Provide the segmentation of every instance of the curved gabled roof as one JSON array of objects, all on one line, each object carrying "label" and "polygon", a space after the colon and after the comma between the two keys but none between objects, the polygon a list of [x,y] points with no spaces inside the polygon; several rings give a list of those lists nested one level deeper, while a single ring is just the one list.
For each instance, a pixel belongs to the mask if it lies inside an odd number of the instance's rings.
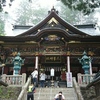
[{"label": "curved gabled roof", "polygon": [[[62,30],[66,31],[66,35],[69,36],[80,36],[78,37],[85,36],[91,36],[81,31],[77,28],[74,26],[73,26],[67,22],[66,22],[58,16],[58,12],[53,8],[52,8],[47,17],[42,21],[34,27],[31,28],[25,32],[21,34],[16,36],[17,37],[22,36],[26,37],[27,36],[33,36],[33,37],[37,35],[42,31],[40,30],[50,29],[52,31],[56,29],[59,29],[59,30],[56,31],[58,31],[61,29],[64,29]],[[53,26],[54,27],[50,26],[50,24],[57,24]]]},{"label": "curved gabled roof", "polygon": [[[42,38],[45,38],[51,35],[56,36],[59,38],[59,37],[61,38],[65,38],[63,39],[67,42],[72,41],[89,42],[100,42],[100,36],[95,36],[89,35],[87,32],[87,34],[84,32],[78,29],[82,28],[81,29],[89,27],[90,29],[92,25],[93,29],[94,28],[93,24],[91,25],[78,25],[74,26],[76,25],[73,26],[67,22],[66,22],[58,16],[58,12],[53,8],[49,13],[47,17],[34,27],[29,28],[28,30],[19,35],[15,36],[0,36],[0,42],[18,42],[33,41],[37,42],[41,41]],[[20,27],[19,25],[18,27]],[[25,29],[27,29],[26,27]]]}]

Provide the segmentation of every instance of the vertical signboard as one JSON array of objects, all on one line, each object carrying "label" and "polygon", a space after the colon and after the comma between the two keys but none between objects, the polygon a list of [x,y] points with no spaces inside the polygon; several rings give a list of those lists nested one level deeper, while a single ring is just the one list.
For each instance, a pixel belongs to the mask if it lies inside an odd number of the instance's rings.
[{"label": "vertical signboard", "polygon": [[67,82],[67,87],[73,87],[72,77],[72,73],[71,72],[67,72],[66,74]]}]

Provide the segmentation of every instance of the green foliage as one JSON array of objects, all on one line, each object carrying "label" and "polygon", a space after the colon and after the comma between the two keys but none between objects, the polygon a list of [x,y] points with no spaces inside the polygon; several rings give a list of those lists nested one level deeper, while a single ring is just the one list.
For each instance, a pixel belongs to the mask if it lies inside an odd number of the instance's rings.
[{"label": "green foliage", "polygon": [[[65,20],[65,21],[69,22],[69,23],[74,25],[79,24],[77,25],[82,24],[87,24],[88,23],[89,24],[97,22],[96,21],[94,18],[94,13],[88,14],[90,15],[85,15],[81,12],[76,10],[72,10],[70,9],[66,6],[60,3],[58,6],[60,6],[61,9],[59,11],[59,16]],[[94,19],[94,20],[93,21],[93,19]]]},{"label": "green foliage", "polygon": [[88,15],[96,10],[94,9],[100,7],[100,0],[61,0],[62,3],[67,6],[71,9],[78,10],[78,11],[82,11],[84,15]]},{"label": "green foliage", "polygon": [[2,5],[0,3],[0,13],[2,10]]},{"label": "green foliage", "polygon": [[4,98],[8,99],[12,97],[14,93],[14,91],[12,90],[7,89],[9,90],[6,90],[6,95],[4,95],[5,90],[4,92],[5,89],[2,89],[5,87],[0,86],[0,98]]},{"label": "green foliage", "polygon": [[34,24],[34,25],[40,22],[47,13],[46,8],[42,8],[38,5],[34,5],[31,3],[25,0],[23,0],[20,4],[19,8],[17,9],[16,10],[16,16],[17,16],[16,20],[17,24],[22,25],[27,25]]},{"label": "green foliage", "polygon": [[12,98],[15,100],[17,100],[17,98],[21,90],[21,88],[15,87],[8,87],[0,86],[0,100],[4,99],[8,100],[12,100]]}]

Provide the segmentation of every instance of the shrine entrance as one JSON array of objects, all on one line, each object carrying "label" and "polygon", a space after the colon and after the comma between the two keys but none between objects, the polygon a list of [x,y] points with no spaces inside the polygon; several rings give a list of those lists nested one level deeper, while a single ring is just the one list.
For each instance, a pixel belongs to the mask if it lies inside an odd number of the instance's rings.
[{"label": "shrine entrance", "polygon": [[51,80],[52,78],[50,75],[50,71],[52,67],[54,70],[54,75],[53,79],[56,81],[61,81],[66,80],[66,70],[67,72],[66,67],[66,57],[65,56],[57,55],[46,55],[41,57],[40,58],[40,64],[39,71],[40,71],[44,70],[46,75],[47,75],[46,80]]},{"label": "shrine entrance", "polygon": [[[47,87],[53,86],[52,85],[52,80],[53,78],[53,83],[56,88],[57,86],[62,87],[62,86],[66,87],[66,71],[63,71],[63,68],[65,68],[64,64],[60,63],[52,63],[54,64],[49,63],[48,64],[44,64],[40,65],[44,67],[38,68],[40,69],[39,72],[39,74],[41,70],[44,70],[44,71],[46,75],[46,82],[45,80]],[[51,71],[52,67],[54,70],[54,75],[52,78],[51,74]],[[42,68],[43,68],[44,69],[42,69]]]},{"label": "shrine entrance", "polygon": [[60,67],[54,66],[56,67],[52,66],[47,67],[49,66],[45,66],[45,74],[47,75],[46,80],[51,80],[52,78],[50,75],[50,71],[52,67],[54,70],[54,75],[53,79],[57,81],[63,80],[61,78],[61,65]]}]

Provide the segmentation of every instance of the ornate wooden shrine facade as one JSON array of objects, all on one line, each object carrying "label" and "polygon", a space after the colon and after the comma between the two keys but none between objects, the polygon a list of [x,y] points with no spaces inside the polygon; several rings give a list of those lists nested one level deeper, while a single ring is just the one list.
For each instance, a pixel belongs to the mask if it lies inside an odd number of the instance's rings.
[{"label": "ornate wooden shrine facade", "polygon": [[[88,55],[92,57],[92,65],[93,73],[98,72],[96,71],[100,70],[100,36],[93,36],[78,29],[80,27],[85,29],[87,27],[91,29],[95,27],[92,25],[74,26],[66,22],[60,18],[57,11],[54,8],[49,11],[48,16],[42,21],[34,27],[29,28],[27,31],[19,35],[15,36],[0,36],[0,49],[1,59],[1,63],[5,63],[7,65],[5,65],[3,73],[8,74],[12,74],[13,68],[13,66],[12,61],[15,56],[17,52],[20,52],[23,59],[25,59],[25,62],[21,69],[21,73],[27,73],[28,75],[32,72],[35,67],[36,56],[37,58],[38,56],[38,70],[43,69],[45,70],[46,74],[50,75],[50,69],[53,68],[55,69],[55,76],[60,77],[58,76],[66,70],[67,71],[68,70],[67,68],[68,64],[67,59],[68,55],[70,58],[70,69],[72,73],[73,76],[76,76],[78,72],[79,73],[83,73],[83,70],[81,65],[78,60],[78,58],[81,58],[84,51],[86,51]],[[1,71],[2,73],[2,68]]]}]

